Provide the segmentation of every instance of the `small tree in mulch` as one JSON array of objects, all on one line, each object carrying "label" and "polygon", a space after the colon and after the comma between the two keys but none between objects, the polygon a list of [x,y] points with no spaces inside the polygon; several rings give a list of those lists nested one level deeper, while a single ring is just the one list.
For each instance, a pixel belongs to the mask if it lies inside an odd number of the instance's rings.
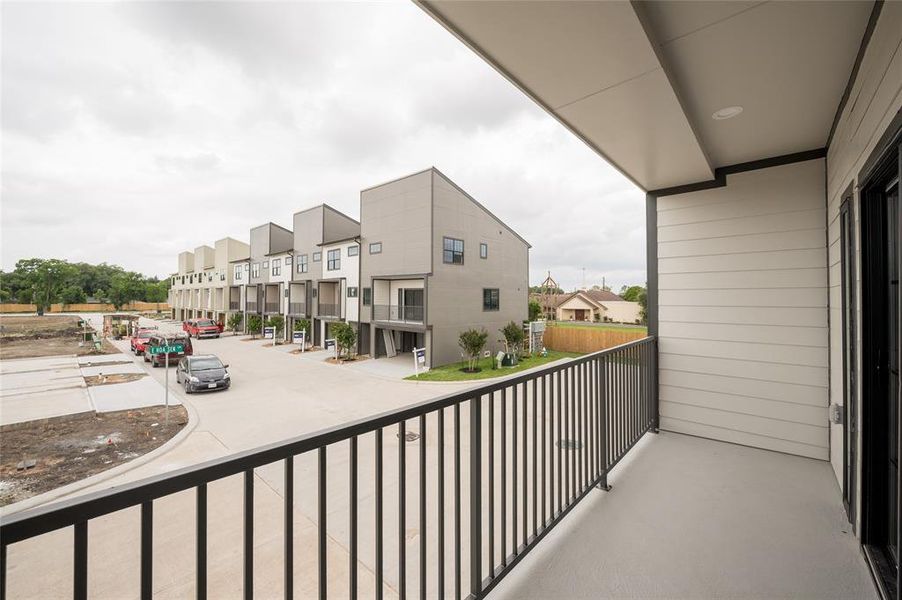
[{"label": "small tree in mulch", "polygon": [[479,356],[486,344],[488,337],[488,332],[483,329],[479,330],[473,329],[469,329],[460,333],[459,338],[459,345],[467,358],[468,363],[465,372],[474,373],[479,371],[477,365]]},{"label": "small tree in mulch", "polygon": [[285,321],[283,315],[273,315],[268,318],[265,326],[274,328],[274,344],[278,344],[281,342],[285,325]]},{"label": "small tree in mulch", "polygon": [[525,340],[525,333],[522,327],[512,320],[500,330],[504,338],[506,353],[511,354],[516,357],[519,357]]},{"label": "small tree in mulch", "polygon": [[229,330],[235,335],[241,326],[243,319],[242,313],[234,313],[229,316],[227,324]]},{"label": "small tree in mulch", "polygon": [[310,322],[308,319],[303,318],[295,321],[294,324],[293,330],[297,332],[301,331],[305,331],[305,344],[310,342],[311,335]]},{"label": "small tree in mulch", "polygon": [[357,335],[353,326],[347,323],[339,322],[333,324],[331,329],[338,348],[338,358],[345,356],[349,360],[353,358],[353,349],[357,341]]},{"label": "small tree in mulch", "polygon": [[256,339],[257,335],[261,333],[262,329],[262,318],[258,315],[250,315],[247,319],[247,324],[248,330],[251,335],[251,339]]}]

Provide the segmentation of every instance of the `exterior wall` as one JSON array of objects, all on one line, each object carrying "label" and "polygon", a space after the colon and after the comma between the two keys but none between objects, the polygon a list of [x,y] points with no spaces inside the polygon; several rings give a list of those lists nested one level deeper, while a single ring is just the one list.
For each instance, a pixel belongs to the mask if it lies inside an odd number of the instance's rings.
[{"label": "exterior wall", "polygon": [[[859,201],[857,176],[882,135],[902,108],[902,3],[886,2],[883,7],[850,92],[850,99],[839,118],[827,156],[827,206],[829,274],[830,344],[831,403],[844,405],[840,241],[840,209],[844,193],[852,183],[854,196],[852,201],[856,242],[855,255],[860,256]],[[833,424],[831,428],[831,464],[841,486],[843,481],[844,424]],[[860,304],[856,308],[856,348],[861,348]],[[861,414],[862,397],[859,376],[856,395],[859,403],[858,414]],[[855,281],[857,302],[861,300],[861,283],[859,279]],[[860,277],[860,257],[855,267],[856,277]],[[857,357],[857,372],[861,373],[860,350]]]},{"label": "exterior wall", "polygon": [[[597,306],[593,305],[578,297],[573,297],[561,304],[556,311],[556,319],[561,321],[582,320],[594,321],[596,314],[600,314],[600,310]],[[585,318],[578,318],[578,310],[589,311],[585,314]]]},{"label": "exterior wall", "polygon": [[[269,239],[270,227],[269,223],[250,229],[250,269],[247,283],[252,284],[256,284],[268,282],[269,269],[263,269],[263,262],[268,260],[266,256],[269,252],[270,241]],[[254,265],[257,265],[258,272],[257,276],[254,276]]]},{"label": "exterior wall", "polygon": [[638,320],[640,315],[640,307],[637,302],[621,301],[605,301],[603,304],[606,310],[603,312],[603,316],[615,322],[628,323],[634,323]]},{"label": "exterior wall", "polygon": [[192,252],[188,251],[185,251],[178,254],[178,275],[183,275],[194,271],[194,256]]},{"label": "exterior wall", "polygon": [[657,198],[658,227],[660,399],[661,428],[695,435],[821,459],[829,456],[828,399],[827,261],[825,243],[825,161],[821,159],[729,175],[725,187]]},{"label": "exterior wall", "polygon": [[250,248],[248,244],[239,241],[232,238],[223,238],[215,242],[215,270],[226,277],[220,281],[222,286],[234,285],[234,269],[231,262],[249,257]]},{"label": "exterior wall", "polygon": [[[340,279],[341,283],[339,303],[344,305],[342,309],[342,315],[347,322],[355,322],[359,320],[360,282],[360,255],[348,257],[348,248],[352,246],[360,248],[356,242],[347,241],[335,244],[322,246],[323,258],[323,280]],[[327,262],[328,250],[340,250],[340,269],[331,271],[327,270]],[[348,297],[347,292],[349,287],[358,287],[358,296],[354,298]]]},{"label": "exterior wall", "polygon": [[[432,171],[428,170],[398,180],[365,190],[361,192],[361,287],[372,287],[372,277],[424,274],[432,271],[431,235],[432,225]],[[369,254],[369,245],[376,242],[382,243],[382,252],[378,254]],[[371,321],[371,307],[365,307],[361,312],[361,322]]]},{"label": "exterior wall", "polygon": [[[426,324],[431,327],[431,365],[436,366],[460,360],[459,333],[468,328],[485,328],[490,334],[487,350],[498,350],[499,330],[510,321],[520,322],[528,317],[528,244],[439,172],[432,169],[433,189],[432,273],[426,285]],[[464,240],[464,265],[443,264],[443,240],[445,236]],[[483,311],[483,288],[499,288],[499,311]],[[480,243],[488,243],[487,259],[480,258]]]},{"label": "exterior wall", "polygon": [[360,235],[360,223],[344,214],[327,205],[323,205],[322,237],[324,241],[328,242],[352,238]]}]

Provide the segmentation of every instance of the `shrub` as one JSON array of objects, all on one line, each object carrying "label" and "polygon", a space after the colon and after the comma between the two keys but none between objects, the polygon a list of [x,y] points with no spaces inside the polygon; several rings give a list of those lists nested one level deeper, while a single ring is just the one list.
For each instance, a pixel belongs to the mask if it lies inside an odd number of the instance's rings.
[{"label": "shrub", "polygon": [[336,341],[338,356],[340,359],[344,354],[350,360],[353,356],[353,348],[357,341],[357,335],[353,326],[347,323],[341,322],[337,322],[332,325],[331,332]]},{"label": "shrub", "polygon": [[522,327],[512,320],[500,330],[504,337],[506,352],[519,357],[525,338],[525,333]]},{"label": "shrub", "polygon": [[534,300],[530,300],[528,305],[529,321],[534,321],[538,320],[541,316],[542,312],[542,308],[538,301]]},{"label": "shrub", "polygon": [[229,330],[233,332],[233,334],[237,333],[238,329],[240,328],[243,321],[243,313],[234,313],[229,316],[227,324]]},{"label": "shrub", "polygon": [[265,326],[274,328],[274,343],[278,343],[282,339],[284,331],[285,323],[284,317],[281,315],[273,315],[268,318]]},{"label": "shrub", "polygon": [[486,344],[488,337],[488,332],[484,329],[480,330],[470,329],[460,333],[459,338],[459,345],[468,359],[467,372],[476,372],[476,366],[479,356]]},{"label": "shrub", "polygon": [[262,332],[262,318],[258,315],[250,315],[247,319],[247,323],[248,331],[251,335],[252,339],[256,339],[256,336]]}]

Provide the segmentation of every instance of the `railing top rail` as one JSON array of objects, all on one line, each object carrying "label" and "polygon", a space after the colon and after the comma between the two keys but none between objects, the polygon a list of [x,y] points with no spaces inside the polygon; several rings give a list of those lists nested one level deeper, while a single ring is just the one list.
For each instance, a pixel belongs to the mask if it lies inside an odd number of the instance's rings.
[{"label": "railing top rail", "polygon": [[500,390],[635,346],[654,342],[654,335],[592,353],[557,364],[518,375],[500,378],[492,383],[476,386],[408,406],[230,455],[67,500],[0,517],[0,543],[7,545],[121,510],[152,500],[175,493],[301,454],[427,414],[481,396],[491,394]]}]

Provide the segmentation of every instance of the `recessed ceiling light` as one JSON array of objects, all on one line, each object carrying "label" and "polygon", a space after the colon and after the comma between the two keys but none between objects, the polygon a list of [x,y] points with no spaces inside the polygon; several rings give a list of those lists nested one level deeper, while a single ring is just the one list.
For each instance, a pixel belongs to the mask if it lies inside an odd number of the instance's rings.
[{"label": "recessed ceiling light", "polygon": [[712,118],[715,120],[724,120],[729,119],[738,115],[743,112],[743,106],[731,106],[720,109],[712,114]]}]

